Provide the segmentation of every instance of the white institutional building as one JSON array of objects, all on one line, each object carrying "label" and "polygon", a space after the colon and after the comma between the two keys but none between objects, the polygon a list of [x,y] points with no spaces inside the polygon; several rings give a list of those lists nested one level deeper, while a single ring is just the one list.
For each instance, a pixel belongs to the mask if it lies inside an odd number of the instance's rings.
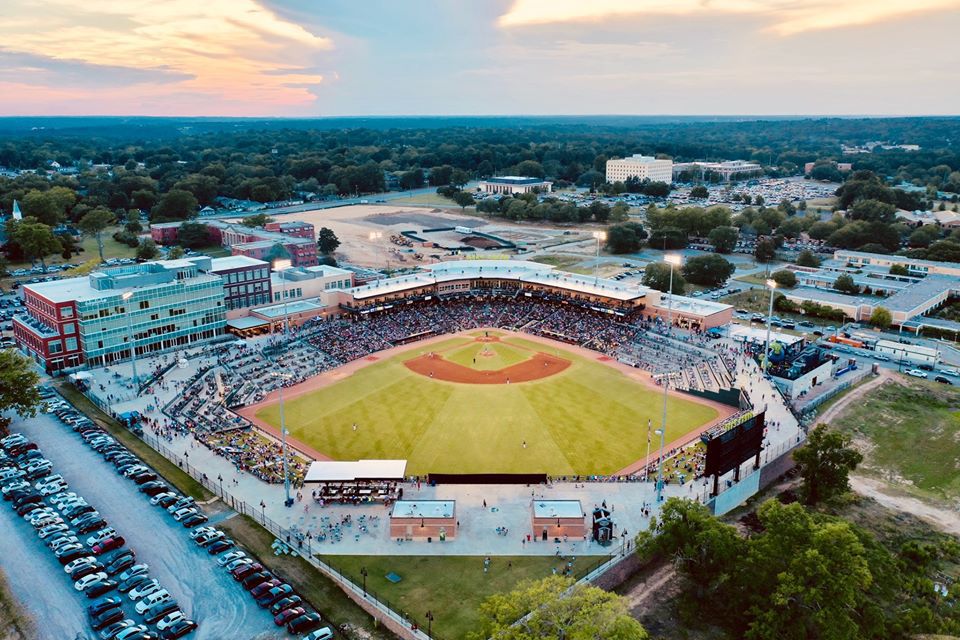
[{"label": "white institutional building", "polygon": [[552,182],[546,181],[535,177],[513,176],[502,176],[498,177],[492,177],[479,183],[478,189],[484,193],[488,193],[504,195],[522,194],[531,192],[544,193],[549,193],[552,189]]},{"label": "white institutional building", "polygon": [[608,160],[606,164],[606,182],[623,182],[632,177],[653,182],[664,182],[668,184],[672,183],[673,163],[671,159],[659,159],[652,156],[645,156],[641,154],[635,154],[627,158]]}]

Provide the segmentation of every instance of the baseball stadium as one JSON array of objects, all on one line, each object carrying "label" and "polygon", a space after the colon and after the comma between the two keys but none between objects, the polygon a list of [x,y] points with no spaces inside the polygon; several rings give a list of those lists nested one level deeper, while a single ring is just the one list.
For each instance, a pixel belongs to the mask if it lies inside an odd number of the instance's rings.
[{"label": "baseball stadium", "polygon": [[[404,459],[409,474],[546,474],[554,477],[635,474],[657,456],[649,447],[666,405],[668,420],[664,439],[673,448],[682,447],[735,411],[716,399],[733,381],[721,360],[655,335],[668,312],[673,323],[703,330],[729,321],[729,306],[675,296],[666,310],[658,292],[641,287],[554,271],[548,266],[525,262],[488,260],[442,263],[415,275],[374,282],[337,293],[340,315],[307,319],[291,330],[293,340],[324,355],[318,370],[299,376],[283,389],[285,423],[291,444],[312,460]],[[279,436],[282,421],[278,390],[237,411],[269,434]],[[664,371],[673,372],[667,393],[663,387]]]}]

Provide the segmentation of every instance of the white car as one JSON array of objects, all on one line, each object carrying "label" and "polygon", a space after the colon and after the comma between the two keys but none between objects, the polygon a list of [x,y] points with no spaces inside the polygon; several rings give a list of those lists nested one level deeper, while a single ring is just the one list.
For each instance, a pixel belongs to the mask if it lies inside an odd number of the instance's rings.
[{"label": "white car", "polygon": [[242,551],[238,550],[234,550],[226,553],[219,557],[217,560],[218,565],[222,567],[238,559],[245,558],[246,554]]},{"label": "white car", "polygon": [[905,371],[906,374],[913,377],[925,379],[929,376],[926,372],[919,369],[910,369]]},{"label": "white car", "polygon": [[186,507],[179,510],[174,514],[174,519],[179,522],[188,516],[192,514],[198,513],[197,509],[190,507]]},{"label": "white car", "polygon": [[29,482],[22,480],[16,480],[2,487],[2,493],[5,495],[17,490],[29,488],[30,486]]},{"label": "white car", "polygon": [[56,538],[51,538],[48,542],[48,546],[51,550],[55,551],[64,546],[70,544],[75,544],[79,545],[80,541],[75,536],[66,535]]},{"label": "white car", "polygon": [[157,629],[161,631],[171,626],[175,623],[181,620],[187,619],[185,615],[182,611],[178,610],[167,615],[157,622]]},{"label": "white car", "polygon": [[302,640],[329,640],[334,638],[334,632],[328,627],[323,627],[303,636]]},{"label": "white car", "polygon": [[128,595],[131,601],[135,601],[151,593],[162,589],[158,580],[156,579],[151,579],[151,580],[131,590]]},{"label": "white car", "polygon": [[159,504],[161,500],[169,496],[176,496],[176,494],[172,492],[164,492],[157,495],[150,499],[150,503],[155,506]]},{"label": "white car", "polygon": [[129,626],[113,636],[112,640],[125,640],[128,638],[138,636],[146,633],[148,629],[145,624]]},{"label": "white car", "polygon": [[98,573],[90,574],[76,581],[73,587],[78,591],[83,591],[91,585],[107,580],[108,576],[105,572],[100,572]]},{"label": "white car", "polygon": [[956,377],[960,377],[960,371],[955,368],[943,368],[939,371],[943,374]]},{"label": "white car", "polygon": [[96,532],[87,538],[86,542],[88,546],[93,546],[101,541],[111,537],[115,537],[118,533],[112,528],[108,527],[108,528],[103,529]]},{"label": "white car", "polygon": [[48,484],[58,481],[65,481],[61,474],[52,474],[54,475],[47,476],[38,480],[35,485],[35,489],[39,491],[42,487]]},{"label": "white car", "polygon": [[156,591],[146,595],[138,601],[135,607],[137,613],[142,615],[153,606],[161,602],[172,600],[172,597],[168,591],[164,589],[160,589]]},{"label": "white car", "polygon": [[191,539],[195,539],[202,535],[211,533],[218,530],[212,526],[201,526],[192,530],[189,535],[190,535]]},{"label": "white car", "polygon": [[121,573],[117,579],[118,582],[122,582],[136,575],[146,574],[150,567],[146,564],[136,564]]},{"label": "white car", "polygon": [[134,625],[132,624],[114,635],[111,640],[124,640],[133,636],[141,635],[146,633],[148,629],[144,624]]},{"label": "white car", "polygon": [[67,489],[68,485],[65,481],[61,480],[46,484],[38,490],[42,496],[47,496],[59,493]]},{"label": "white car", "polygon": [[70,501],[81,500],[82,502],[83,498],[82,497],[73,492],[68,492],[50,498],[50,502],[59,508],[63,504]]},{"label": "white car", "polygon": [[70,574],[80,565],[88,563],[93,564],[97,562],[96,558],[92,556],[85,557],[79,558],[70,562],[64,566],[64,572]]},{"label": "white car", "polygon": [[42,507],[32,511],[25,515],[24,519],[29,523],[32,524],[41,520],[46,517],[59,517],[59,514],[54,510],[47,507]]}]

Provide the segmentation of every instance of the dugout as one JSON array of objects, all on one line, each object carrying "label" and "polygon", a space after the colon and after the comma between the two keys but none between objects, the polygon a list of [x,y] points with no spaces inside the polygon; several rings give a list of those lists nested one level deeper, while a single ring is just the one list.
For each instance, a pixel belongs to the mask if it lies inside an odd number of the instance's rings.
[{"label": "dugout", "polygon": [[348,504],[389,504],[398,500],[402,495],[401,485],[404,479],[407,460],[359,460],[357,461],[319,461],[311,463],[304,478],[304,487],[310,490],[312,498],[317,502]]},{"label": "dugout", "polygon": [[454,500],[425,500],[421,501],[399,500],[394,504],[390,517],[390,534],[392,539],[413,540],[442,541],[455,538],[457,533],[456,505]]},{"label": "dugout", "polygon": [[565,536],[572,538],[583,538],[586,533],[585,515],[579,500],[537,500],[532,502],[532,517],[531,524],[533,537],[538,540],[546,540],[561,539]]}]

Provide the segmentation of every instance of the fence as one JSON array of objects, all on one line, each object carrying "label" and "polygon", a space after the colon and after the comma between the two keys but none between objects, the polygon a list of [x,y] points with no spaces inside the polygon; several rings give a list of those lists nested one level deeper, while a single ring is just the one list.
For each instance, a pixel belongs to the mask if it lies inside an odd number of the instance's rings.
[{"label": "fence", "polygon": [[799,414],[799,418],[802,424],[809,424],[817,407],[821,405],[845,391],[873,373],[870,368],[864,368],[856,374],[830,389],[812,399],[796,410]]}]

